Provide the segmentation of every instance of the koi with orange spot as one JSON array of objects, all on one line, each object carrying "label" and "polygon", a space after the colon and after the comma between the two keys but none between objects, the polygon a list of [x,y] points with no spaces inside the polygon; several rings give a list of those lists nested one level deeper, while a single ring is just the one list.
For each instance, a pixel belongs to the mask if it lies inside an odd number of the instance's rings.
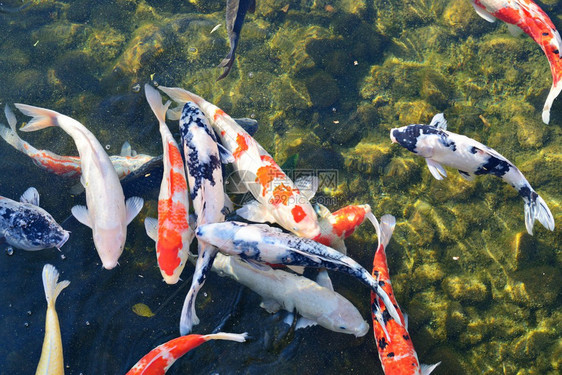
[{"label": "koi with orange spot", "polygon": [[400,309],[394,295],[390,279],[385,250],[391,238],[395,225],[395,218],[390,215],[384,215],[381,219],[381,225],[371,213],[366,215],[376,228],[379,243],[374,258],[372,276],[377,280],[379,287],[385,291],[399,315],[400,323],[391,317],[385,304],[376,293],[371,292],[372,316],[373,328],[379,356],[383,370],[386,375],[428,375],[441,363],[426,365],[420,364],[410,336],[407,329],[407,321]]},{"label": "koi with orange spot", "polygon": [[[31,158],[36,165],[48,171],[63,177],[72,178],[79,178],[81,175],[81,169],[80,158],[75,156],[61,156],[47,150],[39,150],[27,142],[20,138],[16,131],[16,126],[17,120],[10,108],[6,104],[5,109],[5,113],[9,126],[0,125],[0,135],[6,142],[19,151]],[[120,155],[114,155],[110,156],[110,160],[114,167],[120,179],[137,170],[155,157],[149,155],[137,154],[131,150],[129,143],[125,142],[122,147]]]},{"label": "koi with orange spot", "polygon": [[[317,236],[320,231],[317,217],[309,201],[312,194],[304,194],[282,170],[268,153],[238,124],[231,117],[218,107],[202,98],[184,89],[159,86],[159,88],[175,101],[182,104],[191,101],[196,103],[210,121],[212,127],[219,135],[221,144],[234,155],[233,167],[241,179],[243,184],[256,200],[237,211],[240,216],[250,221],[277,223],[284,228],[302,237],[311,238]],[[274,195],[275,189],[282,184],[288,187],[284,193],[290,190],[291,196],[284,200],[287,204],[272,204],[278,202]]]},{"label": "koi with orange spot", "polygon": [[221,332],[214,334],[202,335],[194,334],[186,336],[182,336],[171,340],[157,347],[151,351],[142,358],[128,371],[126,375],[164,375],[170,367],[181,357],[191,350],[210,340],[226,340],[240,342],[245,342],[247,337],[247,333],[240,334],[226,333]]},{"label": "koi with orange spot", "polygon": [[507,23],[513,35],[517,30],[515,26],[519,28],[533,39],[541,48],[549,61],[553,82],[543,108],[542,117],[543,122],[548,124],[550,120],[550,109],[555,98],[559,95],[562,90],[562,40],[559,33],[546,13],[535,3],[531,0],[472,0],[472,4],[476,12],[483,18],[489,22],[495,22],[496,17],[497,18]]},{"label": "koi with orange spot", "polygon": [[158,201],[158,219],[146,218],[144,223],[147,234],[156,242],[156,250],[158,265],[165,282],[169,284],[177,283],[187,260],[190,245],[194,236],[193,232],[188,223],[189,213],[188,186],[182,157],[178,146],[165,122],[165,117],[170,101],[163,106],[161,96],[157,90],[146,84],[145,93],[147,100],[158,121],[163,145],[163,161],[164,169]]},{"label": "koi with orange spot", "polygon": [[314,240],[327,246],[334,248],[346,255],[346,248],[343,240],[347,238],[355,231],[357,227],[363,223],[367,214],[371,212],[371,208],[368,204],[360,205],[352,205],[346,206],[332,213],[323,205],[318,204],[317,212],[319,216],[320,234]]}]

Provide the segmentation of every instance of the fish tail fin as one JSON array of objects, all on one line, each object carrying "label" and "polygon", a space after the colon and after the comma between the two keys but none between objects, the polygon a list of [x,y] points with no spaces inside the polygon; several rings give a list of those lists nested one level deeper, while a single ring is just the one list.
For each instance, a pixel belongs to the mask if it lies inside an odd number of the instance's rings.
[{"label": "fish tail fin", "polygon": [[22,131],[30,132],[53,126],[59,126],[58,117],[62,115],[55,111],[47,109],[24,104],[18,103],[13,104],[24,114],[33,118],[25,126],[20,129]]},{"label": "fish tail fin", "polygon": [[50,264],[46,264],[43,268],[42,276],[44,289],[47,302],[48,306],[52,305],[54,306],[57,298],[61,291],[69,285],[71,281],[65,280],[58,283],[59,273],[54,266]]},{"label": "fish tail fin", "polygon": [[23,152],[25,149],[23,145],[24,143],[22,139],[18,135],[15,127],[16,123],[14,122],[15,118],[11,110],[6,104],[5,110],[6,116],[8,120],[9,127],[0,124],[0,137],[2,138],[9,144],[16,149]]},{"label": "fish tail fin", "polygon": [[550,110],[553,103],[553,102],[560,93],[562,90],[562,80],[555,83],[553,83],[550,90],[544,105],[542,115],[542,119],[545,124],[549,124],[550,118]]},{"label": "fish tail fin", "polygon": [[245,342],[248,337],[248,335],[246,332],[241,334],[218,332],[219,333],[212,334],[208,334],[203,336],[205,340],[205,341],[212,340],[226,340],[240,342]]},{"label": "fish tail fin", "polygon": [[162,104],[162,98],[159,92],[151,86],[149,84],[145,84],[145,93],[147,101],[160,124],[165,124],[166,112],[171,103],[169,100],[166,104]]},{"label": "fish tail fin", "polygon": [[378,220],[377,219],[371,211],[367,212],[365,216],[373,225],[375,229],[377,234],[378,242],[377,249],[380,248],[382,235],[381,232],[381,227]]},{"label": "fish tail fin", "polygon": [[393,233],[395,227],[396,221],[395,217],[389,214],[386,214],[381,217],[380,226],[380,235],[379,244],[382,244],[385,249],[386,249]]},{"label": "fish tail fin", "polygon": [[229,54],[224,58],[218,66],[223,68],[223,73],[217,78],[217,82],[218,81],[224,78],[229,74],[234,62],[234,50],[231,50]]},{"label": "fish tail fin", "polygon": [[529,197],[524,197],[525,203],[524,209],[525,213],[525,222],[526,228],[529,234],[533,235],[533,229],[534,221],[537,220],[546,228],[553,231],[555,224],[553,216],[545,202],[532,188]]}]

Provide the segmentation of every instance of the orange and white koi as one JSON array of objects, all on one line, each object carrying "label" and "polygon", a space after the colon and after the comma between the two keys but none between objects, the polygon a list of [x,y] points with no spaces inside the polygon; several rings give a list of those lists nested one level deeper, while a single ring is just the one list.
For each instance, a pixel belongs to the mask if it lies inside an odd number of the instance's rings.
[{"label": "orange and white koi", "polygon": [[191,350],[210,340],[226,340],[240,342],[245,342],[247,337],[247,333],[240,334],[226,333],[221,332],[214,334],[203,335],[193,334],[179,337],[171,340],[155,348],[142,358],[128,371],[126,375],[164,375],[170,367],[181,357]]},{"label": "orange and white koi", "polygon": [[346,255],[346,247],[344,241],[347,238],[354,232],[357,227],[363,223],[368,213],[371,213],[371,208],[368,204],[360,205],[348,205],[332,213],[324,205],[318,204],[317,212],[319,216],[320,234],[313,239],[320,243],[333,248]]},{"label": "orange and white koi", "polygon": [[245,187],[249,190],[257,201],[247,205],[238,211],[239,215],[249,220],[263,222],[275,222],[284,228],[300,236],[307,238],[312,238],[318,235],[320,231],[317,217],[309,201],[310,196],[300,190],[282,170],[268,153],[239,125],[227,114],[216,106],[202,98],[188,91],[178,88],[171,88],[160,86],[158,87],[175,101],[182,104],[191,101],[197,104],[210,121],[211,125],[217,133],[223,145],[234,157],[233,166]]},{"label": "orange and white koi", "polygon": [[[47,150],[40,150],[36,148],[29,143],[20,138],[16,131],[16,125],[17,121],[15,116],[7,104],[5,107],[5,113],[9,126],[0,125],[0,137],[13,147],[31,158],[35,165],[59,176],[71,178],[79,178],[81,174],[80,158],[75,156],[61,156]],[[129,143],[125,142],[122,147],[120,155],[113,155],[109,157],[120,179],[139,169],[154,158],[150,155],[138,154],[132,150]]]},{"label": "orange and white koi", "polygon": [[160,93],[149,85],[145,83],[145,94],[148,102],[158,121],[163,145],[163,161],[164,169],[158,201],[158,219],[146,218],[144,223],[147,234],[156,242],[156,250],[158,265],[165,282],[169,284],[177,283],[187,260],[190,245],[194,236],[193,232],[189,225],[189,210],[188,187],[183,161],[178,145],[169,130],[165,122],[165,117],[170,101],[163,105]]},{"label": "orange and white koi", "polygon": [[543,122],[548,124],[550,120],[550,109],[555,98],[559,95],[562,90],[562,40],[559,33],[546,13],[536,4],[531,0],[472,0],[472,4],[478,15],[490,22],[494,22],[496,18],[508,23],[508,27],[513,34],[518,31],[515,27],[519,28],[533,39],[541,48],[547,57],[550,65],[553,82],[543,108],[542,117]]},{"label": "orange and white koi", "polygon": [[426,365],[420,364],[410,336],[407,329],[407,320],[400,309],[394,295],[390,279],[385,250],[391,238],[395,224],[395,218],[390,215],[383,215],[380,226],[373,214],[366,215],[376,228],[379,243],[374,257],[372,274],[382,289],[386,292],[399,316],[400,322],[391,317],[385,304],[376,293],[371,292],[372,316],[374,334],[379,356],[385,375],[428,375],[441,363]]},{"label": "orange and white koi", "polygon": [[70,284],[67,279],[58,283],[59,273],[53,265],[47,264],[43,267],[42,276],[45,295],[47,302],[47,308],[45,324],[45,335],[43,343],[41,357],[35,375],[64,375],[63,349],[59,322],[57,313],[55,307],[56,300],[62,290]]},{"label": "orange and white koi", "polygon": [[73,138],[80,156],[82,174],[81,182],[85,189],[87,206],[74,206],[71,213],[78,221],[92,229],[94,243],[105,269],[111,269],[115,267],[119,258],[122,253],[126,239],[127,226],[141,210],[144,202],[142,198],[132,197],[125,202],[123,191],[117,174],[106,152],[94,135],[83,125],[74,119],[51,110],[23,104],[14,104],[21,112],[34,118],[20,130],[25,131],[33,131],[57,125]]}]

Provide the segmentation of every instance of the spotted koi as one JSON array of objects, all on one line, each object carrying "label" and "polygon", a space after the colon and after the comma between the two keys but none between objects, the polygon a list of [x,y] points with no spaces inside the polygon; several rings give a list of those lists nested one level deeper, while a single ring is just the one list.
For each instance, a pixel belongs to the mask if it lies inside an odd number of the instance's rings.
[{"label": "spotted koi", "polygon": [[387,306],[376,293],[371,292],[372,318],[374,334],[379,357],[385,375],[429,375],[440,363],[432,365],[420,365],[418,358],[408,331],[407,322],[399,307],[394,295],[390,279],[385,250],[391,238],[395,224],[395,218],[390,215],[384,215],[381,219],[381,225],[370,212],[367,216],[376,228],[378,237],[378,246],[374,257],[372,275],[378,282],[379,286],[385,291],[399,315],[400,320],[398,321],[391,317],[387,310]]},{"label": "spotted koi", "polygon": [[247,333],[240,334],[236,334],[219,332],[215,334],[201,335],[195,334],[179,337],[162,344],[151,351],[142,358],[128,371],[126,375],[164,375],[170,367],[181,357],[191,350],[210,340],[226,340],[240,342],[245,342],[247,337]]},{"label": "spotted koi", "polygon": [[546,13],[535,3],[531,0],[472,0],[472,4],[477,13],[487,21],[492,22],[497,18],[507,23],[513,33],[514,27],[518,27],[535,41],[545,53],[550,65],[553,82],[543,108],[542,117],[543,122],[548,124],[550,120],[550,109],[555,98],[559,95],[562,90],[562,40],[559,33]]},{"label": "spotted koi", "polygon": [[313,238],[320,232],[317,217],[309,201],[309,197],[298,189],[294,183],[282,170],[268,153],[239,125],[227,114],[221,109],[200,97],[188,91],[178,88],[171,88],[160,86],[158,87],[175,101],[182,104],[192,100],[197,104],[210,121],[212,127],[218,134],[222,145],[234,155],[233,167],[241,178],[244,185],[252,194],[257,201],[253,204],[247,205],[238,211],[239,215],[249,220],[261,222],[275,222],[284,228],[302,237]]},{"label": "spotted koi", "polygon": [[145,228],[149,237],[156,241],[156,252],[158,265],[165,282],[169,284],[177,283],[187,260],[190,245],[193,239],[193,232],[189,225],[189,210],[188,187],[183,160],[178,146],[165,122],[165,117],[170,101],[163,105],[160,93],[149,85],[145,83],[145,93],[147,100],[159,123],[159,129],[161,134],[163,147],[163,161],[164,169],[158,201],[158,219],[145,218]]}]

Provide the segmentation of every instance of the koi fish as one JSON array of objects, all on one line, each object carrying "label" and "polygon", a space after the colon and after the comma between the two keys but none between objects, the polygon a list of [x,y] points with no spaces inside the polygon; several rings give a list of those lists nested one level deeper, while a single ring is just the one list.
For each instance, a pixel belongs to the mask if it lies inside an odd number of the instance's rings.
[{"label": "koi fish", "polygon": [[320,234],[313,239],[320,243],[333,248],[345,254],[347,253],[344,239],[348,238],[355,230],[358,226],[362,224],[367,214],[371,212],[371,208],[368,204],[362,205],[352,205],[346,206],[332,213],[323,205],[317,203],[317,212],[319,216]]},{"label": "koi fish", "polygon": [[80,156],[82,173],[81,182],[85,189],[87,206],[74,206],[71,211],[73,215],[78,221],[92,229],[94,243],[104,268],[111,269],[117,265],[117,261],[123,250],[126,238],[127,226],[140,211],[144,203],[141,197],[131,197],[125,202],[122,188],[117,175],[104,149],[92,133],[83,125],[74,119],[51,110],[23,104],[14,104],[24,114],[32,117],[31,121],[20,130],[25,131],[34,131],[52,126],[60,127],[73,138]]},{"label": "koi fish", "polygon": [[193,334],[179,337],[171,340],[155,348],[142,358],[128,371],[126,375],[163,375],[178,359],[191,350],[210,340],[226,340],[240,342],[245,342],[247,337],[247,333],[240,334],[226,333],[221,332],[214,334],[203,335]]},{"label": "koi fish", "polygon": [[45,326],[45,335],[43,343],[41,356],[35,375],[64,375],[63,349],[60,329],[58,317],[55,307],[56,300],[62,290],[70,284],[67,279],[58,283],[59,273],[54,266],[50,264],[46,264],[43,268],[42,275],[43,284],[47,303],[47,308]]},{"label": "koi fish", "polygon": [[149,85],[145,83],[145,94],[148,102],[158,121],[163,145],[163,163],[164,169],[158,201],[158,219],[146,218],[144,222],[147,234],[156,242],[156,252],[158,265],[165,282],[169,284],[176,284],[186,263],[190,245],[193,239],[193,231],[189,226],[189,209],[188,186],[182,157],[178,146],[165,122],[165,115],[170,102],[163,105],[160,93]]},{"label": "koi fish", "polygon": [[553,82],[543,108],[542,117],[543,122],[548,124],[550,120],[550,109],[555,98],[559,95],[562,90],[562,40],[559,33],[546,13],[536,4],[531,0],[472,0],[472,4],[477,14],[489,22],[495,22],[496,17],[497,18],[507,23],[511,33],[514,34],[519,31],[517,27],[531,37],[541,48],[549,61]]},{"label": "koi fish", "polygon": [[0,239],[4,240],[12,246],[25,250],[38,250],[55,247],[59,250],[65,244],[69,237],[70,233],[62,228],[49,213],[39,206],[39,193],[35,188],[31,187],[22,194],[19,202],[0,196]]},{"label": "koi fish", "polygon": [[226,9],[226,27],[230,43],[230,50],[228,54],[221,62],[218,66],[224,68],[222,73],[217,80],[218,81],[226,77],[229,73],[233,64],[241,30],[243,26],[245,18],[247,12],[254,13],[256,5],[256,0],[227,0]]},{"label": "koi fish", "polygon": [[331,285],[322,285],[322,281],[316,281],[281,270],[276,270],[266,267],[259,269],[233,256],[226,256],[220,253],[215,258],[212,269],[221,276],[228,276],[260,295],[263,299],[260,306],[270,313],[274,313],[281,309],[291,312],[296,311],[301,317],[297,322],[297,329],[317,324],[332,331],[355,335],[357,337],[362,337],[367,333],[369,326],[354,305],[340,294],[332,290]]},{"label": "koi fish", "polygon": [[203,225],[197,228],[196,235],[199,240],[213,244],[223,253],[229,255],[236,255],[259,268],[264,263],[321,268],[346,273],[356,278],[380,296],[382,300],[390,304],[389,311],[391,315],[397,319],[398,315],[391,304],[388,295],[378,285],[369,272],[352,259],[331,248],[310,239],[295,236],[264,224],[249,224],[233,221]]},{"label": "koi fish", "polygon": [[[205,224],[224,221],[225,192],[224,194],[221,160],[216,137],[206,118],[194,102],[187,102],[183,107],[179,125],[185,158],[185,162],[190,191],[190,197],[193,203],[197,226]],[[209,273],[215,257],[218,251],[214,246],[204,242],[198,242],[198,256],[190,288],[183,304],[180,322],[180,334],[185,335],[191,332],[193,325],[199,324],[199,319],[196,314],[195,307],[195,300]],[[224,150],[226,160],[228,151]]]},{"label": "koi fish", "polygon": [[240,126],[227,114],[219,108],[200,97],[188,91],[178,88],[171,88],[160,86],[159,88],[175,101],[183,104],[189,101],[196,103],[210,121],[222,144],[234,156],[233,167],[245,187],[252,193],[256,201],[238,210],[238,214],[248,220],[262,222],[275,222],[284,228],[302,237],[311,238],[316,237],[320,232],[317,216],[309,201],[310,196],[300,190],[282,170],[268,153]]},{"label": "koi fish", "polygon": [[429,365],[420,364],[407,328],[407,320],[401,311],[395,298],[392,287],[386,257],[385,249],[388,245],[395,226],[395,218],[391,215],[383,215],[380,226],[374,215],[370,214],[368,218],[376,228],[378,239],[378,245],[374,258],[372,276],[377,280],[379,285],[387,293],[401,320],[397,321],[387,313],[387,305],[379,299],[378,295],[371,292],[372,315],[373,329],[379,357],[383,370],[386,375],[400,374],[429,375],[440,363]]},{"label": "koi fish", "polygon": [[[35,165],[50,172],[63,177],[74,178],[79,178],[81,174],[80,158],[75,156],[61,156],[47,150],[39,150],[27,142],[20,138],[16,131],[17,119],[7,104],[5,107],[5,114],[8,121],[9,128],[0,124],[0,135],[6,142],[19,151],[31,158]],[[142,154],[138,154],[133,150],[127,141],[122,146],[120,155],[111,155],[110,159],[118,175],[119,179],[123,178],[152,160],[153,156]]]},{"label": "koi fish", "polygon": [[525,222],[528,233],[532,235],[534,221],[538,220],[546,229],[554,230],[554,219],[544,200],[536,193],[518,168],[498,152],[468,137],[447,131],[447,123],[442,113],[434,116],[429,126],[417,124],[391,129],[390,136],[393,143],[397,143],[412,152],[425,158],[430,172],[436,179],[440,180],[447,176],[446,172],[440,163],[457,169],[463,178],[470,181],[477,175],[490,174],[501,178],[516,189],[524,200]]}]

